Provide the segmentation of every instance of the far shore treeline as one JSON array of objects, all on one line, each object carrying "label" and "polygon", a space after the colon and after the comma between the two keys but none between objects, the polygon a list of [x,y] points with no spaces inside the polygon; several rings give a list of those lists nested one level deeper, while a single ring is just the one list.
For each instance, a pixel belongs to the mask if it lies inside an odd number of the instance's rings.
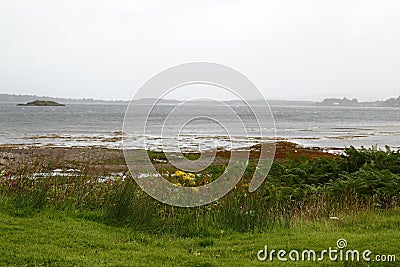
[{"label": "far shore treeline", "polygon": [[[397,98],[393,97],[385,100],[369,101],[358,101],[357,99],[339,98],[328,98],[324,99],[320,102],[300,100],[268,100],[270,105],[281,105],[312,106],[316,105],[323,106],[357,106],[380,107],[400,107],[400,94]],[[104,100],[89,98],[78,99],[76,98],[66,98],[45,96],[29,95],[4,94],[0,94],[0,103],[22,103],[31,102],[39,99],[45,101],[52,101],[67,104],[128,104],[130,100]],[[175,104],[182,102],[178,100],[163,99],[162,103]],[[153,103],[152,99],[139,99],[140,103]],[[264,103],[264,100],[250,100],[253,104],[257,104],[257,102]],[[236,104],[237,100],[231,100],[223,102]],[[201,104],[209,104],[206,100]]]}]

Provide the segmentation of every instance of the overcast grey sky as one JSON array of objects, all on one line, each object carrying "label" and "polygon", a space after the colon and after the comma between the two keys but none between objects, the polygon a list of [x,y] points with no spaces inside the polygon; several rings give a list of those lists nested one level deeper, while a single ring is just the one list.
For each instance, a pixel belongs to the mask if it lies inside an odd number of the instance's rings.
[{"label": "overcast grey sky", "polygon": [[400,95],[400,1],[337,0],[293,1],[238,1],[201,1],[115,0],[111,1],[85,0],[56,1],[52,0],[0,0],[0,93],[31,94],[81,98],[90,97],[101,99],[130,99],[134,93],[147,79],[166,68],[183,63],[197,61],[207,61],[219,63],[235,68],[249,77],[262,91],[268,99],[281,99],[318,100],[325,97],[356,97],[362,100],[382,99]]}]

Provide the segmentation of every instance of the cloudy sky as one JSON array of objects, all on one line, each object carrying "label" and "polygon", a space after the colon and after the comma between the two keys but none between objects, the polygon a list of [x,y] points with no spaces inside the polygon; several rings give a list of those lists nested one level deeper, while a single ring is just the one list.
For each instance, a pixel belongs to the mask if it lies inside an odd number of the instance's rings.
[{"label": "cloudy sky", "polygon": [[368,0],[323,1],[319,0],[242,1],[238,0],[208,1],[115,0],[111,1],[79,0],[60,1],[50,0],[0,0],[0,93],[30,94],[80,98],[89,97],[100,99],[130,99],[137,89],[150,77],[169,67],[187,62],[202,61],[216,62],[235,68],[249,77],[260,89],[268,99],[318,100],[325,97],[356,97],[361,100],[383,99],[400,95],[400,1]]}]

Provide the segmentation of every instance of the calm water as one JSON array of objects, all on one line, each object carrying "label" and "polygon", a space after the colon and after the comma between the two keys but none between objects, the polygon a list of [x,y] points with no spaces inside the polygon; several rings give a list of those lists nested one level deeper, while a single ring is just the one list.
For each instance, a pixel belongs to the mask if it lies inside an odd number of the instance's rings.
[{"label": "calm water", "polygon": [[[0,103],[0,144],[43,145],[74,146],[98,145],[112,147],[122,147],[121,134],[126,105],[121,104],[93,104],[89,105],[79,104],[70,104],[65,107],[23,107],[8,103]],[[388,145],[393,148],[400,148],[400,109],[392,108],[376,108],[366,107],[272,106],[272,111],[275,121],[276,139],[289,140],[308,146],[335,147],[342,147],[351,145],[369,147],[376,144],[381,147]],[[188,150],[197,149],[207,149],[207,145],[227,148],[245,146],[259,142],[255,125],[252,116],[249,110],[237,107],[233,109],[245,123],[251,137],[247,138],[237,132],[232,133],[235,137],[231,141],[226,136],[226,129],[212,121],[202,119],[194,120],[185,128],[180,137],[180,144]],[[180,124],[176,120],[184,120],[200,114],[204,115],[215,116],[229,126],[233,117],[217,107],[203,106],[198,105],[189,109],[178,111],[182,114],[176,118],[169,118],[169,124],[163,127],[173,127]],[[148,128],[158,129],[162,127],[167,114],[174,106],[158,106],[155,114],[149,120]],[[146,146],[152,149],[161,149],[160,139],[154,136]],[[266,128],[266,139],[274,138],[273,123]],[[142,144],[138,136],[137,147]]]}]

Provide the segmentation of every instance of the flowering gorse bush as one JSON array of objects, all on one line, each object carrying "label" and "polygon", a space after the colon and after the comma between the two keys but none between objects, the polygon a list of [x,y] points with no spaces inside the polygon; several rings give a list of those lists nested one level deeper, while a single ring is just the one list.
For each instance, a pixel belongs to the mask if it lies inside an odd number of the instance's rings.
[{"label": "flowering gorse bush", "polygon": [[176,180],[174,184],[178,186],[186,186],[191,187],[196,186],[196,178],[195,174],[191,173],[188,173],[178,170],[173,175],[175,179],[173,180]]}]

